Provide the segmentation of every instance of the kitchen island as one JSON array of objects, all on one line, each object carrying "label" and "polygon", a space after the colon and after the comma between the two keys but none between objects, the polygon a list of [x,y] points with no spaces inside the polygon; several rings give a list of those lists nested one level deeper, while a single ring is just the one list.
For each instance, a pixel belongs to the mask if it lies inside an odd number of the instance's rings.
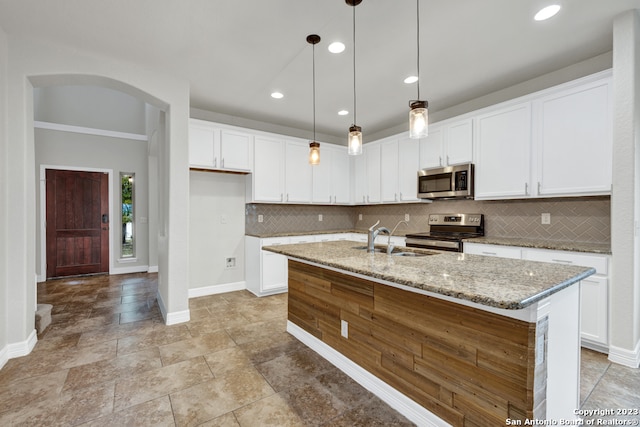
[{"label": "kitchen island", "polygon": [[588,268],[433,251],[407,250],[424,256],[387,255],[383,248],[369,254],[359,242],[338,241],[268,247],[262,248],[289,257],[288,331],[418,425],[504,425],[510,420],[576,419],[573,411],[579,407],[579,286],[572,286],[595,271]]}]

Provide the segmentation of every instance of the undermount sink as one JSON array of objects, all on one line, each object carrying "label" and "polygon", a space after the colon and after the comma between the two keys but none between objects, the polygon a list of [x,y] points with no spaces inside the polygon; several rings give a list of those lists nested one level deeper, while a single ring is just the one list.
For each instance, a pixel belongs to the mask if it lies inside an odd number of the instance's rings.
[{"label": "undermount sink", "polygon": [[[412,252],[406,251],[401,248],[396,247],[392,250],[391,255],[394,256],[420,257],[430,255],[434,255],[436,252],[432,253]],[[387,253],[387,249],[383,247],[376,247],[373,252],[382,253]],[[361,250],[367,250],[367,246],[356,246],[352,249]]]}]

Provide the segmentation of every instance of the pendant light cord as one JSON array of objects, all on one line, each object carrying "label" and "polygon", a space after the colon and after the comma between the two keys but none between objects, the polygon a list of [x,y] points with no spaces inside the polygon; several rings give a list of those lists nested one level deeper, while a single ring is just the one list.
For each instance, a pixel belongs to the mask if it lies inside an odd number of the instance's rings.
[{"label": "pendant light cord", "polygon": [[356,115],[356,28],[355,9],[356,5],[354,3],[353,8],[353,82],[354,104],[354,126],[357,122]]},{"label": "pendant light cord", "polygon": [[417,99],[420,100],[420,33],[419,4],[419,0],[416,0],[416,12],[417,26],[416,24],[417,32],[417,74],[418,78],[417,91]]},{"label": "pendant light cord", "polygon": [[312,46],[312,50],[313,54],[312,64],[313,70],[312,69],[313,87],[313,140],[315,143],[316,139],[316,99],[315,101],[316,96],[315,73],[315,42]]}]

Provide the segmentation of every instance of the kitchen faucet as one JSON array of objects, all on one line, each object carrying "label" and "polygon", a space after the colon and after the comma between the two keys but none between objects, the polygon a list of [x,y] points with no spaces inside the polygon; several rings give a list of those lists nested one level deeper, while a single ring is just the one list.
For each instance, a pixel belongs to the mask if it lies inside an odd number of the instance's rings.
[{"label": "kitchen faucet", "polygon": [[390,233],[388,233],[388,237],[387,254],[390,255],[394,249],[394,245],[391,244],[391,238],[392,236],[395,232],[398,227],[402,224],[408,226],[407,222],[403,220],[400,220],[396,225]]},{"label": "kitchen faucet", "polygon": [[380,223],[379,219],[375,224],[370,227],[368,231],[367,252],[372,253],[375,251],[375,239],[380,232],[390,235],[389,229],[385,227],[380,227],[377,229],[374,228]]}]

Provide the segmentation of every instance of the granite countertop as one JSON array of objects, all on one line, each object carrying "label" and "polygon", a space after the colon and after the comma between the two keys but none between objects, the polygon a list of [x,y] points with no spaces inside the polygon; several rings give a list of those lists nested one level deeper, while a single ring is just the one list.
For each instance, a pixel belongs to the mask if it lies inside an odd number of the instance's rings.
[{"label": "granite countertop", "polygon": [[584,242],[548,240],[523,238],[491,237],[485,236],[476,238],[463,240],[464,242],[473,243],[523,247],[530,248],[557,250],[591,253],[611,255],[611,245],[609,244]]},{"label": "granite countertop", "polygon": [[[346,230],[343,229],[339,230],[328,230],[318,231],[296,232],[263,233],[256,234],[254,233],[247,233],[244,235],[248,236],[260,238],[285,237],[296,236],[316,235],[331,234],[356,233],[364,234],[368,231],[364,230]],[[403,236],[403,234],[397,233],[398,236]]]},{"label": "granite countertop", "polygon": [[430,254],[422,257],[389,256],[385,253],[369,253],[365,250],[354,248],[363,246],[361,242],[346,241],[266,246],[262,249],[288,256],[288,257],[374,278],[416,289],[431,292],[502,309],[522,309],[594,273],[592,268],[500,258],[441,251],[423,251],[411,248],[405,250]]}]

